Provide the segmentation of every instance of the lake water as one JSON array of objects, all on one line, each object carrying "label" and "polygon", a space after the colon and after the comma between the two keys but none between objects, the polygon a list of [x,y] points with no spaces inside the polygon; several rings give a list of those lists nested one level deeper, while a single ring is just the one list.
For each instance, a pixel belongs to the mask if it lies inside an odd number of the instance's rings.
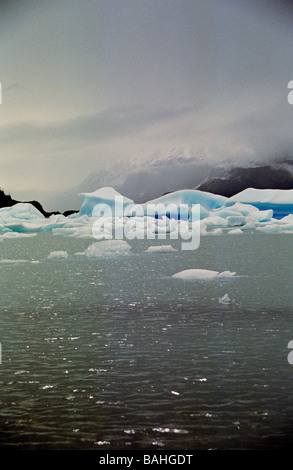
[{"label": "lake water", "polygon": [[[75,255],[89,246],[94,240],[58,237],[48,233],[42,233],[33,238],[3,241],[0,245],[1,290],[0,305],[0,340],[2,348],[2,363],[0,367],[0,446],[34,449],[155,449],[168,450],[283,448],[293,444],[293,366],[288,363],[288,342],[293,339],[293,281],[292,235],[247,234],[202,237],[199,250],[167,253],[144,253],[149,245],[167,243],[163,241],[133,241],[130,256],[92,259]],[[236,271],[237,275],[231,278],[205,281],[185,281],[171,277],[174,273],[190,268]],[[47,259],[50,251],[66,250],[69,256],[65,259]],[[7,259],[27,261],[8,264]]]}]

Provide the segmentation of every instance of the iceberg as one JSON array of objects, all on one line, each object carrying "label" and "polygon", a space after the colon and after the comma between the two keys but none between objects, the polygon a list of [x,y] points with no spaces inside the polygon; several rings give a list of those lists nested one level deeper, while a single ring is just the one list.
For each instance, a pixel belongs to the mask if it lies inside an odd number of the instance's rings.
[{"label": "iceberg", "polygon": [[269,209],[273,210],[274,217],[279,219],[283,217],[293,213],[293,189],[289,190],[269,189],[263,189],[247,188],[241,192],[229,198],[229,202],[240,202],[244,204],[249,204],[254,206],[261,210],[265,210]]},{"label": "iceberg", "polygon": [[95,242],[88,247],[83,253],[79,252],[78,255],[84,255],[89,258],[95,258],[107,256],[122,256],[129,255],[131,247],[128,243],[123,240],[105,240],[103,241]]},{"label": "iceberg", "polygon": [[0,240],[25,236],[33,236],[40,232],[50,232],[54,235],[59,235],[77,238],[93,238],[99,241],[112,239],[119,232],[129,239],[137,238],[142,239],[149,235],[149,238],[165,239],[168,233],[174,240],[178,231],[178,219],[180,219],[180,236],[187,236],[192,227],[203,235],[214,234],[235,233],[239,232],[218,229],[232,228],[269,233],[293,233],[293,190],[261,190],[250,188],[243,191],[230,198],[213,194],[198,190],[180,190],[149,201],[142,205],[135,204],[132,200],[125,197],[111,187],[104,187],[90,193],[81,193],[82,204],[79,212],[68,216],[61,215],[52,215],[47,218],[34,206],[29,203],[18,203],[11,207],[0,208]]},{"label": "iceberg", "polygon": [[176,252],[177,250],[171,245],[162,245],[158,246],[150,246],[146,251],[147,253],[152,252],[156,253],[159,252]]},{"label": "iceberg", "polygon": [[92,230],[95,219],[85,214],[86,215],[80,216],[75,216],[74,218],[70,217],[70,216],[66,218],[66,222],[52,229],[53,235],[59,235],[78,238],[93,238]]},{"label": "iceberg", "polygon": [[250,221],[248,222],[243,226],[241,228],[242,232],[243,230],[248,231],[252,231],[256,230],[256,224],[254,222]]},{"label": "iceberg", "polygon": [[[79,195],[82,200],[82,204],[79,213],[80,216],[85,215],[85,214],[89,216],[101,215],[93,213],[95,206],[99,204],[102,209],[102,204],[107,208],[111,208],[112,214],[108,215],[118,216],[122,216],[125,208],[130,205],[134,204],[132,200],[121,195],[121,194],[111,187],[104,187],[90,193],[80,193]],[[122,198],[122,202],[121,207],[115,207],[116,198]]]},{"label": "iceberg", "polygon": [[47,258],[50,259],[55,259],[66,258],[68,257],[68,253],[65,251],[54,251],[50,253]]},{"label": "iceberg", "polygon": [[222,235],[223,233],[223,232],[222,228],[217,228],[212,230],[206,233],[210,234],[208,235]]},{"label": "iceberg", "polygon": [[0,259],[0,263],[3,264],[10,264],[25,263],[30,262],[30,261],[23,259]]},{"label": "iceberg", "polygon": [[203,215],[208,211],[222,207],[227,202],[228,198],[218,195],[197,190],[179,190],[149,201],[145,204],[164,204],[162,205],[174,204],[178,206],[182,204],[188,205],[191,209],[193,205],[199,204],[203,207],[202,211]]},{"label": "iceberg", "polygon": [[246,223],[246,217],[245,217],[242,215],[238,215],[233,216],[230,216],[226,219],[229,226],[238,226],[245,225]]},{"label": "iceberg", "polygon": [[177,273],[172,276],[173,278],[185,280],[204,280],[222,278],[228,278],[232,277],[237,273],[235,272],[225,271],[221,273],[217,271],[208,270],[202,269],[189,269]]},{"label": "iceberg", "polygon": [[5,239],[11,239],[26,238],[30,238],[36,236],[37,234],[36,232],[32,233],[25,233],[19,232],[21,233],[11,231],[7,231],[7,232],[1,234],[0,237],[2,240]]},{"label": "iceberg", "polygon": [[18,203],[10,207],[5,207],[0,209],[0,223],[8,223],[14,219],[19,219],[28,221],[29,220],[41,219],[45,219],[44,215],[39,211],[36,207],[29,203]]},{"label": "iceberg", "polygon": [[228,224],[227,220],[225,218],[218,216],[213,216],[213,213],[211,213],[211,214],[208,218],[204,219],[204,221],[203,223],[208,227],[226,227]]},{"label": "iceberg", "polygon": [[233,229],[228,232],[228,234],[237,235],[241,235],[243,233],[241,229],[239,228],[235,229]]},{"label": "iceberg", "polygon": [[52,215],[48,218],[45,218],[43,214],[33,205],[29,203],[18,203],[13,206],[0,209],[0,233],[9,231],[12,233],[35,234],[42,231],[51,231],[53,228],[62,226],[67,222],[67,218],[63,214],[56,215]]},{"label": "iceberg", "polygon": [[242,203],[233,201],[231,197],[226,203],[224,208],[220,209],[219,212],[231,211],[234,213],[230,215],[234,215],[236,214],[238,215],[249,216],[260,211],[259,210],[258,208],[252,205]]}]

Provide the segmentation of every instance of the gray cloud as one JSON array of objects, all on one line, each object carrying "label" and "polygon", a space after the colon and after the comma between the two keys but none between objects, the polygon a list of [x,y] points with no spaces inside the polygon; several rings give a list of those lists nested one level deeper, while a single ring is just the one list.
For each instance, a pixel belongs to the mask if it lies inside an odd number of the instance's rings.
[{"label": "gray cloud", "polygon": [[170,122],[181,118],[194,112],[194,108],[186,108],[175,110],[147,110],[142,107],[132,109],[122,108],[110,109],[100,113],[92,115],[79,116],[73,119],[46,124],[29,122],[23,122],[11,124],[0,128],[0,136],[1,142],[10,144],[33,142],[65,141],[84,141],[103,140],[136,134],[149,127],[162,123]]},{"label": "gray cloud", "polygon": [[293,107],[287,103],[287,83],[293,79],[293,28],[292,3],[244,0],[130,0],[83,0],[54,0],[47,2],[29,0],[25,2],[0,2],[0,63],[3,103],[0,108],[0,147],[1,185],[10,189],[18,187],[55,189],[61,186],[76,185],[91,172],[99,172],[105,167],[135,161],[138,166],[153,156],[154,161],[166,157],[172,149],[198,155],[204,155],[208,163],[227,158],[236,160],[263,159],[292,148]]}]

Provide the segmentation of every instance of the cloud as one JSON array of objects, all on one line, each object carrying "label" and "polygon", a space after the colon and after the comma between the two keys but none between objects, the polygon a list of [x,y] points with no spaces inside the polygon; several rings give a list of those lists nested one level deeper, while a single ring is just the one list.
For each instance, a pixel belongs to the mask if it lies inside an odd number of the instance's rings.
[{"label": "cloud", "polygon": [[231,0],[150,0],[141,2],[112,0],[71,0],[44,2],[28,0],[3,9],[5,20],[0,16],[0,38],[3,45],[0,52],[1,80],[3,88],[3,103],[0,109],[0,138],[1,186],[55,187],[76,185],[89,174],[110,165],[115,168],[118,161],[126,166],[132,161],[143,162],[151,156],[154,161],[166,157],[173,148],[203,155],[209,163],[228,158],[238,161],[249,158],[264,159],[270,154],[292,148],[293,108],[287,101],[287,83],[293,79],[293,50],[292,7],[286,2]]},{"label": "cloud", "polygon": [[1,143],[11,143],[11,144],[31,142],[48,142],[52,140],[82,142],[97,141],[134,135],[150,127],[175,121],[194,112],[194,108],[185,108],[172,110],[167,109],[163,110],[148,110],[142,107],[132,109],[122,108],[110,109],[103,112],[91,115],[84,115],[68,120],[44,124],[40,124],[31,122],[22,122],[0,127],[0,135]]}]

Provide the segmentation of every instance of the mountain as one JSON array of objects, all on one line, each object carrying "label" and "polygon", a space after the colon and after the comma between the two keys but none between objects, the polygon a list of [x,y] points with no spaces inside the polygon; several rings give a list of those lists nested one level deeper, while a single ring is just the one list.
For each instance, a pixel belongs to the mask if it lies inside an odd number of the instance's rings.
[{"label": "mountain", "polygon": [[[230,197],[248,188],[265,189],[293,189],[293,173],[287,168],[279,166],[264,165],[255,167],[241,168],[243,167],[234,168],[229,171],[222,177],[208,177],[201,183],[194,188],[199,190]],[[287,161],[286,164],[290,166],[290,162]]]},{"label": "mountain", "polygon": [[114,165],[113,162],[104,162],[102,170],[94,172],[72,189],[51,193],[32,191],[22,192],[18,191],[14,198],[24,200],[38,199],[47,210],[42,209],[44,214],[49,214],[53,211],[60,211],[79,210],[82,202],[78,194],[86,192],[92,192],[102,187],[112,187],[122,194],[138,203],[143,203],[168,193],[183,189],[197,189],[229,197],[249,187],[260,189],[292,189],[293,171],[293,159],[290,155],[272,159],[264,163],[248,162],[240,161],[236,167],[235,161],[227,160],[217,163],[211,162],[206,156],[198,157],[188,153],[173,151],[165,158],[156,159],[152,155],[146,162],[121,160]]},{"label": "mountain", "polygon": [[127,165],[123,162],[116,164],[114,167],[90,174],[87,178],[78,185],[70,190],[56,195],[45,205],[51,208],[57,208],[60,210],[75,209],[79,209],[81,204],[81,200],[78,194],[84,192],[92,192],[99,188],[107,186],[113,187],[122,194],[138,203],[143,203],[154,198],[158,197],[167,192],[171,192],[182,189],[191,189],[202,181],[208,176],[223,176],[230,165],[226,162],[215,165],[216,164],[206,163],[203,159],[191,157],[187,157],[183,155],[170,155],[169,157],[162,160],[148,162],[147,164],[133,163]]}]

